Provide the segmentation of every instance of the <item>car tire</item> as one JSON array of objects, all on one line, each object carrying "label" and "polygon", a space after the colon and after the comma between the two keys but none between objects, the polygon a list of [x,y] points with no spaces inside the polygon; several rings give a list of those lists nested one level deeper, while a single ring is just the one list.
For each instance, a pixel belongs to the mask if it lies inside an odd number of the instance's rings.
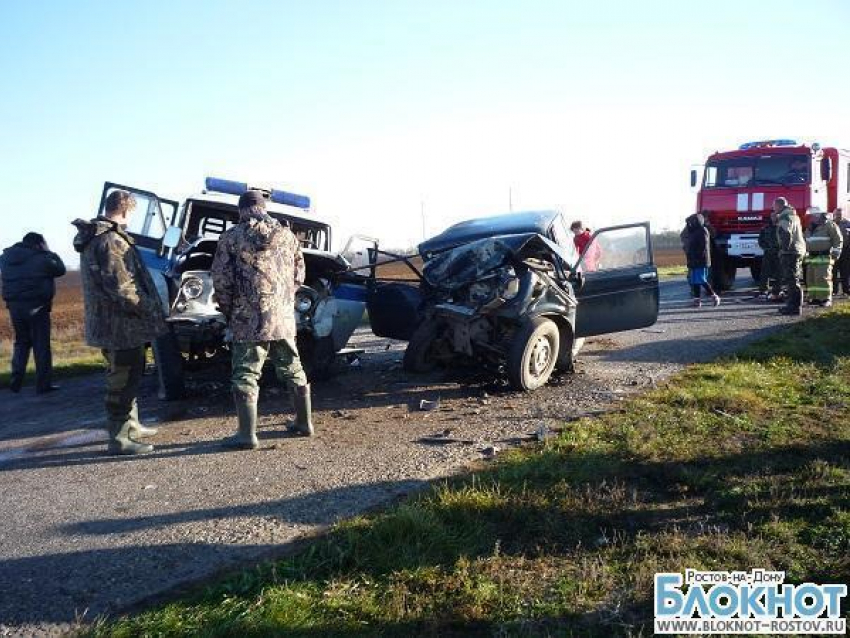
[{"label": "car tire", "polygon": [[426,320],[415,329],[406,348],[403,359],[403,370],[412,373],[427,373],[433,371],[437,366],[437,360],[432,356],[434,343],[438,336],[439,329],[437,322]]},{"label": "car tire", "polygon": [[526,322],[517,332],[508,352],[507,363],[507,371],[510,384],[513,389],[524,391],[532,391],[547,383],[557,363],[560,345],[560,335],[557,325],[552,321],[544,317],[537,317]]},{"label": "car tire", "polygon": [[172,401],[182,399],[185,394],[185,386],[183,366],[183,359],[177,339],[173,332],[169,330],[169,332],[157,338],[152,344],[153,348],[158,380],[158,399],[165,401]]}]

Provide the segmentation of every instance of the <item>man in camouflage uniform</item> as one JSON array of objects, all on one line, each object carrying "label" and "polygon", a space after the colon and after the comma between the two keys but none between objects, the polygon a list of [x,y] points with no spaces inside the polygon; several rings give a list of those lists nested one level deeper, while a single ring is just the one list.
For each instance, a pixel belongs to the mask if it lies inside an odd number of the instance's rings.
[{"label": "man in camouflage uniform", "polygon": [[805,276],[807,293],[811,303],[819,304],[829,308],[832,304],[832,271],[835,260],[841,255],[843,242],[840,230],[827,213],[812,213],[810,226],[805,233],[808,255],[805,262]]},{"label": "man in camouflage uniform", "polygon": [[780,279],[779,250],[776,223],[776,212],[771,212],[766,224],[761,231],[759,237],[759,245],[763,252],[759,284],[759,292],[769,301],[778,301],[780,297]]},{"label": "man in camouflage uniform", "polygon": [[806,254],[806,244],[801,223],[794,208],[790,207],[786,198],[778,196],[773,203],[773,209],[777,216],[777,237],[779,249],[781,277],[782,285],[786,287],[787,293],[787,302],[780,310],[780,314],[795,315],[802,315],[803,294],[800,282],[802,275],[802,262]]},{"label": "man in camouflage uniform", "polygon": [[259,446],[256,434],[259,381],[265,360],[270,356],[279,379],[289,385],[294,391],[296,419],[293,429],[308,436],[313,435],[310,389],[296,348],[295,295],[305,277],[305,265],[299,241],[292,232],[267,214],[263,194],[258,191],[248,191],[239,198],[239,223],[220,236],[211,271],[217,304],[227,320],[232,336],[232,391],[238,418],[238,433],[226,441],[226,445],[243,449],[255,449]]},{"label": "man in camouflage uniform", "polygon": [[135,247],[133,239],[126,233],[126,225],[135,206],[135,199],[126,191],[113,191],[106,199],[104,216],[88,221],[77,219],[73,223],[78,229],[73,245],[80,254],[80,266],[85,308],[85,332],[88,345],[101,348],[108,364],[106,402],[109,436],[108,453],[127,455],[149,453],[154,449],[151,445],[139,442],[140,438],[156,434],[156,430],[142,426],[138,416],[137,393],[144,369],[146,344],[152,342],[166,331],[163,306],[152,279]]},{"label": "man in camouflage uniform", "polygon": [[850,295],[850,221],[844,217],[844,212],[842,208],[838,208],[834,211],[833,220],[839,231],[842,237],[842,250],[838,258],[835,262],[832,275],[833,285],[833,295],[837,295],[839,291],[846,295]]}]

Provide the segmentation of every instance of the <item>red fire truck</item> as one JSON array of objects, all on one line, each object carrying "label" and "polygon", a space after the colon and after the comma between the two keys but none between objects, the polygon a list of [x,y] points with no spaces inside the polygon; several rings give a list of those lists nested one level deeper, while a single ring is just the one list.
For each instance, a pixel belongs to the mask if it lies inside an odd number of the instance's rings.
[{"label": "red fire truck", "polygon": [[[741,145],[737,150],[716,152],[708,158],[702,172],[702,179],[696,200],[696,211],[704,213],[710,224],[713,236],[712,259],[712,277],[714,285],[721,290],[732,287],[738,267],[749,267],[753,278],[759,279],[762,252],[758,245],[758,235],[770,213],[775,198],[783,195],[805,223],[807,213],[815,211],[833,211],[840,206],[847,214],[850,201],[850,151],[816,144],[800,144],[793,140],[780,139],[749,142]],[[698,187],[699,169],[691,170],[691,187]]]}]

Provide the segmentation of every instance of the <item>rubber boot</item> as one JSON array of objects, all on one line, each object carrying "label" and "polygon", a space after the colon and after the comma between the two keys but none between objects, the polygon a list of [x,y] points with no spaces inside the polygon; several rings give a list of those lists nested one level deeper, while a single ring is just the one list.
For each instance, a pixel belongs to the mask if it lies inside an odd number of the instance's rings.
[{"label": "rubber boot", "polygon": [[108,446],[108,453],[111,455],[133,455],[146,454],[153,451],[153,446],[149,444],[139,443],[130,439],[131,421],[129,418],[126,422],[110,422],[110,440]]},{"label": "rubber boot", "polygon": [[238,449],[253,450],[259,448],[259,442],[256,435],[257,423],[257,403],[256,399],[239,392],[233,392],[233,396],[237,414],[238,426],[237,434],[225,440],[223,444],[227,447]]},{"label": "rubber boot", "polygon": [[155,436],[158,432],[158,429],[144,426],[141,422],[138,416],[138,404],[134,401],[130,417],[131,421],[131,425],[129,434],[131,439],[138,440],[142,438]]},{"label": "rubber boot", "polygon": [[296,420],[290,429],[306,436],[313,436],[314,432],[314,428],[312,423],[311,396],[310,384],[302,386],[297,386],[294,391],[294,399],[296,415]]}]

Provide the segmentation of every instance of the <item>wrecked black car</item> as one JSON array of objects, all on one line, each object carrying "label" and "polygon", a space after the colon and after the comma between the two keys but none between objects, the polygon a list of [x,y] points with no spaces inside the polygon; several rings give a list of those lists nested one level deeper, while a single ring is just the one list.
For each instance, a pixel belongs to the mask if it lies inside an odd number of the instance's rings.
[{"label": "wrecked black car", "polygon": [[649,326],[657,321],[659,298],[657,271],[653,263],[648,223],[609,227],[595,232],[582,255],[578,255],[562,215],[554,211],[514,213],[459,223],[417,247],[423,261],[421,272],[408,262],[419,276],[418,285],[376,281],[367,298],[372,331],[379,336],[408,340],[403,366],[410,372],[427,372],[439,366],[482,365],[505,373],[512,388],[529,391],[545,385],[554,371],[572,371],[576,355],[585,337]]}]

